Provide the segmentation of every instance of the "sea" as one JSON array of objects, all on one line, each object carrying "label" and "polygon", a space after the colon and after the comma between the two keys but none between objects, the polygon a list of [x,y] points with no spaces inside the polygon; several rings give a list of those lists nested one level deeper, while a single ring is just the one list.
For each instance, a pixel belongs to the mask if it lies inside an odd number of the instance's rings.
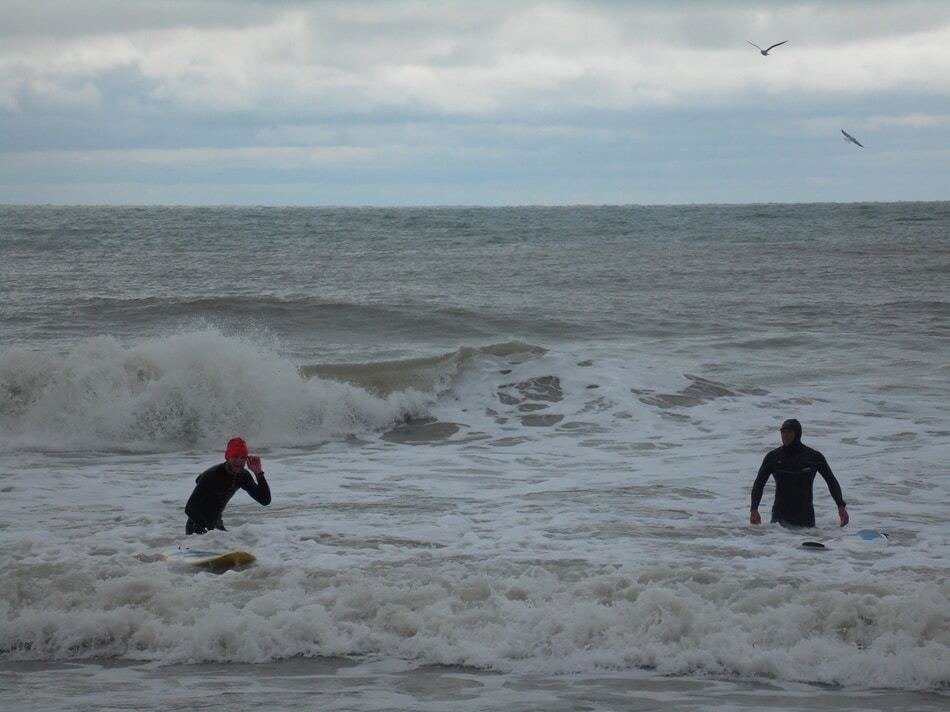
[{"label": "sea", "polygon": [[[7,710],[347,710],[361,711],[592,710],[950,710],[950,202],[920,203],[394,208],[0,206],[0,706]],[[765,453],[780,445],[779,424],[792,416],[803,424],[803,442],[823,452],[843,489],[852,522],[844,528],[822,477],[814,483],[816,527],[799,531],[768,523],[775,484],[765,487],[762,525],[750,525],[750,489]],[[239,434],[261,458],[274,500],[265,508],[239,490],[223,515],[227,530],[186,538],[184,506],[200,472],[222,461],[226,441]],[[185,549],[248,550],[258,559],[248,568],[215,573],[168,563],[162,553]],[[858,530],[887,534],[867,542]]]}]

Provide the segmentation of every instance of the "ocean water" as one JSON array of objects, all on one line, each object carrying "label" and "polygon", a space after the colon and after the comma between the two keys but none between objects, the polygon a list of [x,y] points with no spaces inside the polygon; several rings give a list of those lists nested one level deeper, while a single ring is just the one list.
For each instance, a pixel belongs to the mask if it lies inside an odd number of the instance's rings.
[{"label": "ocean water", "polygon": [[[0,699],[5,709],[292,709],[363,710],[946,709],[950,702],[950,421],[950,203],[520,208],[366,209],[0,207]],[[779,443],[778,424],[790,416],[802,420],[805,442],[825,453],[842,486],[852,521],[842,530],[822,479],[815,483],[817,528],[805,532],[748,523],[749,492],[762,456]],[[199,472],[221,460],[226,439],[238,433],[262,456],[275,501],[265,509],[239,491],[224,514],[229,531],[185,538],[183,507]],[[218,575],[176,568],[160,553],[188,546],[249,549],[259,557],[254,567]],[[887,541],[864,542],[858,529],[887,532]],[[827,540],[825,551],[801,549],[801,540]],[[766,521],[774,490],[770,482],[761,507]]]}]

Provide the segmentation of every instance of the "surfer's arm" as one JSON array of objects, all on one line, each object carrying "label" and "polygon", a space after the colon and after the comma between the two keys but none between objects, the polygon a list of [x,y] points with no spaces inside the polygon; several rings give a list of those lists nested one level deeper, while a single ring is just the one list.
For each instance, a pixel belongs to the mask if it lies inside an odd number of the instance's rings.
[{"label": "surfer's arm", "polygon": [[763,493],[765,485],[771,474],[771,468],[769,456],[767,454],[760,467],[751,491],[751,505],[750,522],[754,524],[759,524],[761,520],[758,509]]},{"label": "surfer's arm", "polygon": [[256,483],[254,478],[250,473],[245,471],[245,476],[242,482],[242,488],[254,499],[261,504],[265,506],[269,505],[271,501],[271,493],[262,469],[256,476]]},{"label": "surfer's arm", "polygon": [[843,494],[840,485],[823,455],[818,452],[817,465],[817,469],[827,484],[829,491],[839,509],[846,507],[846,503],[843,498]]},{"label": "surfer's arm", "polygon": [[829,491],[837,506],[840,524],[841,528],[849,523],[849,517],[843,495],[840,485],[823,455],[818,452],[817,465],[817,469],[827,484]]}]

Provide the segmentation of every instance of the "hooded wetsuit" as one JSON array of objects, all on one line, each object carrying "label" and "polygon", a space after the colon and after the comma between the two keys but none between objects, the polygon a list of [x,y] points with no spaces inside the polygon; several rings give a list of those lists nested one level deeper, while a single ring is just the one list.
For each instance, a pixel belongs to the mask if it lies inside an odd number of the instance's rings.
[{"label": "hooded wetsuit", "polygon": [[804,445],[797,438],[792,444],[774,449],[765,456],[753,486],[751,497],[751,510],[757,510],[769,475],[774,477],[776,485],[771,521],[794,526],[812,527],[816,524],[813,504],[813,484],[816,474],[822,475],[834,500],[839,507],[846,507],[841,488],[825,458],[820,452]]},{"label": "hooded wetsuit", "polygon": [[185,509],[188,519],[186,526],[186,534],[202,534],[211,529],[225,529],[222,519],[223,512],[228,502],[238,489],[243,489],[254,499],[266,507],[271,501],[271,493],[262,472],[256,480],[248,470],[244,469],[238,474],[232,474],[224,462],[203,472],[196,480],[196,486],[187,503]]}]

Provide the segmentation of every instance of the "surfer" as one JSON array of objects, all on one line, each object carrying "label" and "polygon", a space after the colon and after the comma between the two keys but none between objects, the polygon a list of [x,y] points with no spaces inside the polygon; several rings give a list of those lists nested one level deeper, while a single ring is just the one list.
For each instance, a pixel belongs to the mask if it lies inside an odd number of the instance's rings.
[{"label": "surfer", "polygon": [[770,476],[774,477],[776,485],[771,522],[787,526],[808,527],[816,526],[813,504],[813,484],[816,474],[822,475],[837,506],[841,526],[848,524],[849,518],[840,486],[822,453],[801,443],[801,425],[797,419],[788,419],[782,423],[780,430],[783,445],[767,453],[759,470],[752,489],[750,522],[755,525],[760,524],[761,519],[758,508],[766,482]]},{"label": "surfer", "polygon": [[[226,530],[221,517],[228,502],[238,489],[244,489],[253,499],[265,506],[271,502],[271,493],[262,468],[260,457],[249,454],[246,443],[241,437],[234,437],[227,443],[225,454],[225,461],[210,468],[198,476],[194,490],[189,498],[185,508],[188,519],[186,525],[186,534],[203,534],[212,529]],[[245,464],[251,470],[245,469]]]}]

